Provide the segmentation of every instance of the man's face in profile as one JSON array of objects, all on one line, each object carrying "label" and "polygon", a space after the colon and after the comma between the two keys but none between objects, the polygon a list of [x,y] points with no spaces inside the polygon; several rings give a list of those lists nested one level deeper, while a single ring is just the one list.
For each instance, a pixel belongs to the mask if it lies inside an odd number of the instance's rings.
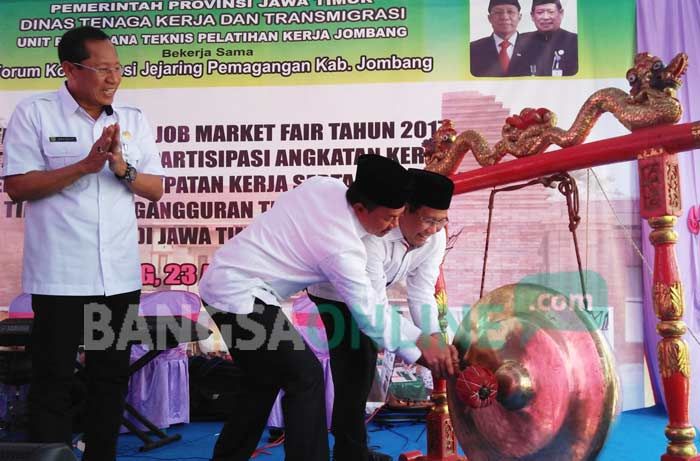
[{"label": "man's face in profile", "polygon": [[521,14],[516,6],[512,5],[497,5],[492,7],[489,13],[488,18],[495,34],[502,38],[508,38],[515,33],[521,18]]},{"label": "man's face in profile", "polygon": [[560,10],[556,3],[547,3],[545,4],[537,5],[532,12],[531,17],[539,32],[552,32],[559,29],[563,18],[563,9]]}]

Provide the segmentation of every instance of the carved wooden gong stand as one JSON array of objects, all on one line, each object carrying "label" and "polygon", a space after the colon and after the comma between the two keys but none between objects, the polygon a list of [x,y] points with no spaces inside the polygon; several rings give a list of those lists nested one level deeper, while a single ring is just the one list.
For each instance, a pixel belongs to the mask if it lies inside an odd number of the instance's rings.
[{"label": "carved wooden gong stand", "polygon": [[[673,228],[682,212],[680,182],[677,153],[700,147],[700,121],[684,124],[659,126],[637,130],[628,135],[579,145],[541,155],[518,159],[453,175],[455,194],[471,192],[563,172],[638,159],[640,190],[640,215],[649,222],[652,229],[650,239],[655,249],[653,280],[653,299],[655,312],[659,320],[657,330],[662,337],[658,344],[658,355],[669,420],[665,433],[668,441],[667,452],[661,456],[661,461],[700,461],[700,457],[694,443],[695,430],[689,421],[690,364],[688,347],[683,337],[688,329],[682,320],[684,308],[683,294],[675,250],[677,235]],[[428,455],[412,452],[401,455],[400,461],[459,461],[467,459],[457,454],[455,436],[446,401],[446,382],[438,379],[431,399],[435,404],[427,418],[428,432]],[[442,318],[446,306],[444,279],[441,273],[436,288]],[[445,321],[441,319],[443,330]]]}]

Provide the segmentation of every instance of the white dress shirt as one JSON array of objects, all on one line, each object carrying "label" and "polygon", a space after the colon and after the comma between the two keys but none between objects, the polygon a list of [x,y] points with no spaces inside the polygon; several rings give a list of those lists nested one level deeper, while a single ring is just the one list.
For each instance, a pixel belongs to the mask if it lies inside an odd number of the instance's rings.
[{"label": "white dress shirt", "polygon": [[[315,283],[330,282],[335,288],[340,297],[349,307],[361,331],[371,338],[379,345],[411,361],[417,360],[421,353],[414,344],[421,332],[416,326],[386,305],[377,305],[377,296],[366,273],[367,259],[365,247],[361,239],[367,234],[345,197],[347,188],[341,180],[314,176],[293,190],[280,195],[271,209],[259,216],[243,231],[230,240],[216,252],[200,283],[200,296],[209,304],[218,309],[239,314],[252,313],[255,297],[268,304],[276,305],[293,294]],[[400,328],[393,328],[389,318],[398,319]]]},{"label": "white dress shirt", "polygon": [[[22,283],[24,292],[35,294],[83,296],[98,295],[112,295],[138,290],[141,286],[141,271],[133,193],[106,165],[99,173],[86,175],[59,192],[37,200],[28,201],[26,205]],[[57,91],[28,98],[18,104],[7,126],[4,143],[5,155],[3,177],[40,170],[47,171],[73,164],[86,157],[95,141],[100,138],[104,127],[119,122],[124,157],[138,172],[163,175],[159,154],[149,125],[139,108],[115,104],[110,117],[104,111],[96,121],[77,103],[64,85]]]},{"label": "white dress shirt", "polygon": [[[387,288],[401,281],[406,280],[407,298],[410,313],[414,323],[420,327],[423,332],[430,334],[440,332],[437,305],[434,294],[441,264],[444,257],[446,245],[446,236],[444,230],[434,234],[420,247],[410,248],[403,236],[398,226],[381,238],[371,235],[366,236],[363,240],[366,248],[368,261],[367,269],[371,282],[379,296],[377,304],[388,305]],[[328,284],[318,284],[308,288],[308,292],[314,296],[337,301],[342,301],[332,286]]]}]

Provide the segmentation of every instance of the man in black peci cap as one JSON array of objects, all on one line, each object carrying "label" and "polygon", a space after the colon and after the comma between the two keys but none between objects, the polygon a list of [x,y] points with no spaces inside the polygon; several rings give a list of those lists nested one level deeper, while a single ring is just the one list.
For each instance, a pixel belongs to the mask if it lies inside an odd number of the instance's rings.
[{"label": "man in black peci cap", "polygon": [[439,373],[442,368],[453,374],[452,362],[454,351],[430,336],[421,337],[421,331],[405,318],[397,329],[376,320],[392,316],[385,305],[377,316],[377,296],[366,273],[367,257],[362,238],[369,235],[383,236],[397,226],[410,192],[410,176],[401,165],[384,157],[369,154],[358,161],[355,183],[348,189],[341,180],[319,177],[310,178],[295,189],[280,195],[272,208],[259,216],[244,230],[218,250],[200,283],[200,294],[219,329],[235,361],[244,373],[243,387],[230,417],[223,427],[214,449],[213,461],[247,461],[257,445],[279,389],[285,390],[282,406],[286,432],[285,449],[287,461],[327,461],[329,456],[324,395],[324,380],[320,363],[280,308],[282,301],[311,284],[330,281],[350,309],[361,331],[379,345],[400,355],[419,357]]},{"label": "man in black peci cap", "polygon": [[[409,310],[414,323],[427,335],[442,343],[434,292],[446,246],[446,234],[442,232],[448,221],[447,213],[454,188],[452,181],[443,175],[423,170],[411,169],[409,173],[413,180],[413,189],[407,204],[407,210],[399,219],[399,226],[390,230],[383,239],[370,234],[363,239],[367,253],[367,273],[378,296],[377,303],[388,307],[387,287],[405,280]],[[329,342],[329,348],[335,396],[331,429],[336,439],[332,457],[336,461],[391,461],[390,456],[368,450],[365,423],[365,407],[375,374],[378,349],[374,342],[363,333],[358,333],[350,309],[343,303],[343,299],[331,284],[323,283],[308,288],[309,297],[319,308]],[[401,358],[408,363],[427,364],[417,357],[404,354]],[[449,374],[442,363],[432,367],[436,376]],[[300,305],[307,301],[301,299]]]},{"label": "man in black peci cap", "polygon": [[577,34],[573,33],[561,28],[561,23],[564,16],[564,10],[559,0],[533,0],[531,11],[531,17],[538,31],[525,33],[522,37],[532,75],[543,76],[553,76],[558,77],[575,75],[578,70],[578,47]]},{"label": "man in black peci cap", "polygon": [[481,77],[529,76],[529,69],[524,56],[523,47],[517,28],[522,17],[521,12],[521,7],[518,0],[490,0],[488,7],[488,20],[493,30],[493,34],[470,43],[470,69],[473,76]]}]

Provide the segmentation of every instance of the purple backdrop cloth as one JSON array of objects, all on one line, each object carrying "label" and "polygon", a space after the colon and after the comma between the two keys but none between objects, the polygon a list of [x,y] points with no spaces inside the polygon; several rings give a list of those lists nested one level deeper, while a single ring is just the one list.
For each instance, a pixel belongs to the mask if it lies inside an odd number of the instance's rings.
[{"label": "purple backdrop cloth", "polygon": [[[189,406],[189,382],[188,361],[185,344],[176,348],[170,349],[162,353],[136,373],[130,379],[127,401],[158,428],[166,428],[173,424],[182,423],[188,423],[190,419]],[[141,345],[133,345],[131,353],[131,362],[136,361],[148,351],[148,347]],[[139,422],[132,418],[128,417],[136,426],[146,430]],[[127,432],[126,428],[122,426],[122,432]]]},{"label": "purple backdrop cloth", "polygon": [[173,316],[178,315],[197,321],[201,307],[201,301],[198,295],[191,292],[176,290],[142,293],[139,309],[139,316]]},{"label": "purple backdrop cloth", "polygon": [[[328,427],[330,427],[332,415],[334,392],[326,334],[325,329],[316,306],[307,296],[303,295],[296,300],[293,304],[292,322],[307,344],[312,350],[321,364],[323,370],[325,385],[326,414]],[[282,400],[285,392],[281,391],[278,395],[268,420],[268,427],[284,427],[284,421],[282,411]]]},{"label": "purple backdrop cloth", "polygon": [[[155,425],[160,428],[166,428],[173,424],[189,422],[189,380],[188,361],[185,344],[176,348],[170,349],[159,355],[131,377],[127,401]],[[139,310],[140,316],[164,316],[181,315],[195,321],[198,319],[201,303],[200,299],[195,293],[174,290],[142,294]],[[143,345],[132,346],[131,359],[132,363],[146,353],[148,349]],[[143,428],[140,423],[130,418],[137,426]],[[123,426],[121,431],[127,431]]]},{"label": "purple backdrop cloth", "polygon": [[[678,95],[684,109],[683,122],[700,121],[700,20],[700,1],[675,1],[637,0],[637,34],[638,52],[647,51],[667,62],[680,51],[688,53],[690,66]],[[685,321],[695,334],[687,333],[686,338],[690,348],[691,364],[691,405],[690,412],[691,422],[696,426],[700,426],[700,345],[697,339],[700,335],[700,247],[698,237],[689,230],[687,223],[688,211],[700,203],[700,151],[696,150],[691,153],[679,154],[683,213],[676,227],[679,237],[677,247],[678,260],[685,297]],[[660,338],[656,330],[657,319],[654,312],[651,290],[652,282],[651,276],[644,271],[644,319],[645,351],[652,375],[652,382],[657,402],[662,401],[656,346]],[[642,240],[644,256],[652,263],[654,251],[648,237],[650,228],[644,220]]]}]

